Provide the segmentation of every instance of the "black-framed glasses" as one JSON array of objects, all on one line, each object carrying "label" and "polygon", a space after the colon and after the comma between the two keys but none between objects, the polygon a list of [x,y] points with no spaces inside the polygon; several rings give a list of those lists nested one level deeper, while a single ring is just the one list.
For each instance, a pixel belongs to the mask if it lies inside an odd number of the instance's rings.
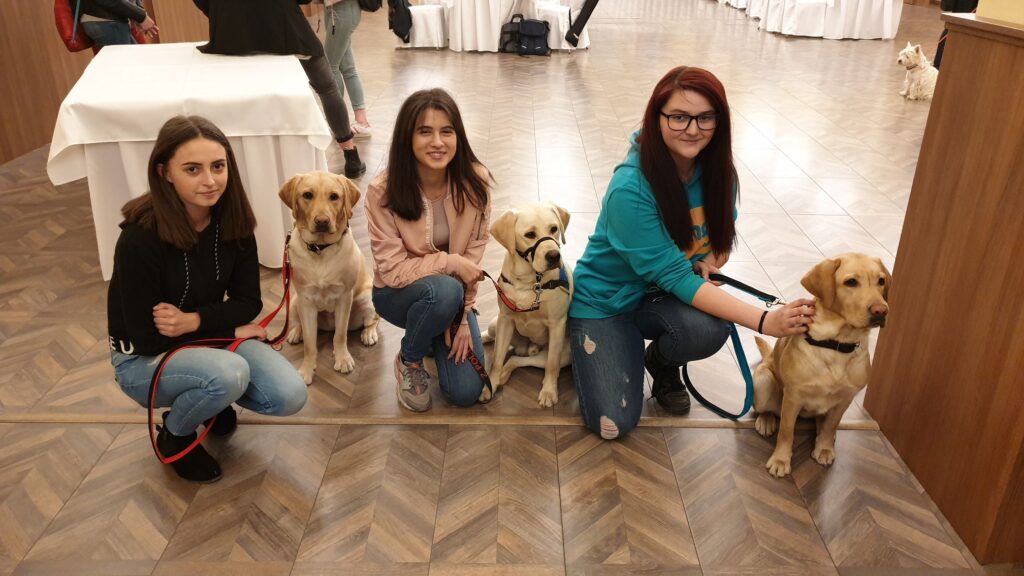
[{"label": "black-framed glasses", "polygon": [[715,128],[717,123],[717,115],[714,113],[708,113],[697,115],[696,116],[682,113],[668,114],[660,111],[660,115],[665,117],[668,121],[668,127],[674,131],[684,131],[688,129],[695,119],[699,130],[711,130]]}]

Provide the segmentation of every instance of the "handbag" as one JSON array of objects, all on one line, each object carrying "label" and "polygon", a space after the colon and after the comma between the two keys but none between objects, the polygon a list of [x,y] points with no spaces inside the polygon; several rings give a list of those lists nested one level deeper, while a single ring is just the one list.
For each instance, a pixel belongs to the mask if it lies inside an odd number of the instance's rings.
[{"label": "handbag", "polygon": [[519,32],[520,40],[518,54],[522,56],[537,55],[550,55],[550,50],[547,39],[550,25],[547,21],[524,19],[519,22]]},{"label": "handbag", "polygon": [[71,0],[54,0],[54,17],[57,30],[68,51],[77,52],[94,46],[93,42],[78,25],[80,5],[80,0],[74,0],[75,6],[72,10]]},{"label": "handbag", "polygon": [[523,14],[514,14],[509,22],[503,25],[500,30],[499,52],[518,54],[520,42],[520,24],[523,19]]}]

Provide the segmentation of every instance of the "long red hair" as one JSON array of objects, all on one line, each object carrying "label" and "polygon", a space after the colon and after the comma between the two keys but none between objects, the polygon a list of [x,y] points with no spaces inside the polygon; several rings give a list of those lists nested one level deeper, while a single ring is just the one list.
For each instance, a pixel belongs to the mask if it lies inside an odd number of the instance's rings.
[{"label": "long red hair", "polygon": [[716,128],[710,142],[698,155],[696,161],[701,166],[704,212],[712,251],[717,255],[728,253],[735,242],[734,206],[739,194],[738,175],[734,164],[731,145],[731,119],[724,86],[711,72],[700,68],[681,66],[669,71],[656,85],[647,105],[639,138],[641,170],[651,186],[665,225],[670,235],[680,249],[685,252],[692,248],[695,238],[687,195],[678,193],[686,184],[681,182],[674,162],[661,134],[660,122],[662,109],[674,92],[688,90],[702,95],[710,102],[717,116]]}]

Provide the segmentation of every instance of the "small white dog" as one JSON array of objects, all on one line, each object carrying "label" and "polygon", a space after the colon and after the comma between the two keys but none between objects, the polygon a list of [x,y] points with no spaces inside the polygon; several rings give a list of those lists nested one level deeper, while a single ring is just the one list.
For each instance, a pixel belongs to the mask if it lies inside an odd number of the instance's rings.
[{"label": "small white dog", "polygon": [[931,64],[922,51],[920,44],[913,46],[908,42],[906,47],[898,54],[897,63],[907,69],[903,87],[899,94],[909,100],[928,100],[932,98],[939,71]]}]

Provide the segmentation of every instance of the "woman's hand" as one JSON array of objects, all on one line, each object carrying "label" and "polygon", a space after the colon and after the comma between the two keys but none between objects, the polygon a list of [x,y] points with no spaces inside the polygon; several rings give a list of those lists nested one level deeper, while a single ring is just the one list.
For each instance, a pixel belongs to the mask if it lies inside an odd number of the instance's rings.
[{"label": "woman's hand", "polygon": [[148,14],[143,22],[135,24],[147,37],[154,39],[159,35],[159,29],[154,20],[149,16]]},{"label": "woman's hand", "polygon": [[472,339],[468,324],[461,324],[456,332],[454,339],[451,336],[450,330],[445,330],[445,344],[450,348],[449,359],[454,358],[457,364],[463,362],[468,358],[472,348]]},{"label": "woman's hand", "polygon": [[813,321],[812,317],[815,311],[815,301],[808,299],[799,299],[769,313],[765,316],[762,328],[762,333],[776,337],[781,337],[802,334],[807,332],[809,326]]},{"label": "woman's hand", "polygon": [[234,335],[236,339],[254,338],[265,341],[267,338],[267,330],[258,324],[250,323],[236,327]]},{"label": "woman's hand", "polygon": [[473,285],[483,279],[483,272],[480,267],[468,259],[458,254],[449,254],[449,258],[456,258],[455,271],[455,275],[467,286]]},{"label": "woman's hand", "polygon": [[[705,280],[710,282],[716,286],[721,286],[722,282],[712,281],[708,278],[710,274],[717,274],[721,273],[720,269],[712,263],[705,260],[696,261],[693,265],[694,272],[701,276]],[[713,256],[709,254],[708,258],[713,258]]]},{"label": "woman's hand", "polygon": [[198,313],[185,313],[179,310],[177,307],[167,303],[160,303],[153,308],[153,315],[154,323],[159,333],[164,336],[173,338],[196,331],[200,325],[200,317]]}]

